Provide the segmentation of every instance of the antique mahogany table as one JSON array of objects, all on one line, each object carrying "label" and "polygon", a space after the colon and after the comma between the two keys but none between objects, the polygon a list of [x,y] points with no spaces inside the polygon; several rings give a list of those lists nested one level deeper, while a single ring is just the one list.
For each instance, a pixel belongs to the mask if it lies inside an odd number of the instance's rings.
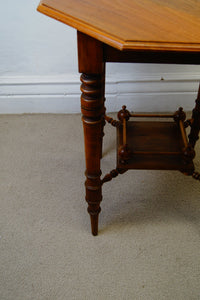
[{"label": "antique mahogany table", "polygon": [[[144,115],[151,119],[149,122],[131,121],[132,118],[143,117],[143,115],[131,114],[124,105],[118,116],[118,120],[114,120],[105,114],[105,62],[163,63],[172,64],[200,64],[200,1],[196,0],[111,0],[42,0],[38,7],[39,11],[76,29],[78,40],[78,56],[79,70],[81,74],[81,105],[85,144],[86,173],[86,199],[90,216],[93,236],[98,234],[98,216],[100,212],[100,203],[102,199],[102,185],[106,182],[130,169],[159,169],[178,170],[199,180],[200,175],[194,171],[193,159],[195,154],[194,147],[197,140],[200,127],[200,89],[198,93],[191,120],[185,120],[185,114],[181,108],[172,115]],[[117,167],[108,174],[102,178],[100,164],[102,153],[103,128],[106,120],[117,128]],[[188,138],[184,129],[190,125],[191,128]],[[166,121],[152,121],[153,117],[158,117]]]}]

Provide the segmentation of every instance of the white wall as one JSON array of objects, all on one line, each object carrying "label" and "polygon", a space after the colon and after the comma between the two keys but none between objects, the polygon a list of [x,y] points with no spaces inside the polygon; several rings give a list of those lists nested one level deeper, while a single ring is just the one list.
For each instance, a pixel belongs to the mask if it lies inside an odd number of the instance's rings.
[{"label": "white wall", "polygon": [[[17,1],[7,0],[1,6],[0,31],[0,113],[52,112],[57,113],[80,112],[79,97],[80,99],[78,67],[77,65],[76,30],[45,16],[36,11],[39,0],[21,0]],[[117,111],[122,104],[127,104],[131,110],[142,111],[172,111],[181,105],[187,110],[192,109],[200,78],[200,66],[155,65],[139,64],[107,64],[107,83],[106,90],[108,111]]]}]

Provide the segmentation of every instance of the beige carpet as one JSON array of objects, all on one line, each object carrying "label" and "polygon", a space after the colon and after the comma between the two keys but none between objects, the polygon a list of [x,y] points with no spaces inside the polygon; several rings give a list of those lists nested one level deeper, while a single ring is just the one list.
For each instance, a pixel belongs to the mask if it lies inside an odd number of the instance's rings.
[{"label": "beige carpet", "polygon": [[[161,171],[131,171],[105,184],[103,190],[104,196],[100,218],[100,227],[99,236],[93,237],[90,232],[89,216],[86,211],[87,206],[84,200],[84,168],[83,141],[80,115],[15,115],[11,116],[1,115],[0,120],[0,300],[94,300],[98,299],[129,300],[196,300],[200,299],[200,183],[178,172]],[[107,124],[102,168],[103,173],[115,168],[115,129]],[[196,167],[200,172],[200,141],[199,143],[199,153],[196,158]]]}]

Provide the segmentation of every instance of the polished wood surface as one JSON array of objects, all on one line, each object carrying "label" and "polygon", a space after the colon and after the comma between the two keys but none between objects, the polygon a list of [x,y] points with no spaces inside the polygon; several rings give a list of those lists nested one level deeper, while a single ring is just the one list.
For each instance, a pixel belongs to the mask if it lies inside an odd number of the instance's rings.
[{"label": "polished wood surface", "polygon": [[102,155],[102,141],[103,135],[104,113],[105,72],[105,63],[103,59],[103,44],[87,35],[78,32],[78,45],[79,71],[83,73],[81,76],[81,105],[82,117],[84,133],[85,153],[86,169],[85,173],[86,177],[85,185],[86,189],[86,200],[88,204],[88,210],[91,220],[91,227],[93,235],[97,235],[98,231],[98,216],[101,210],[100,205],[102,198],[102,193],[101,172],[100,163]]},{"label": "polished wood surface", "polygon": [[[192,175],[194,171],[193,159],[195,155],[194,147],[188,140],[185,128],[192,125],[195,119],[190,119],[185,122],[186,115],[181,106],[174,114],[139,114],[131,113],[127,110],[125,104],[118,113],[118,123],[112,121],[113,126],[117,127],[117,169],[121,169],[125,170],[132,169],[143,169],[166,170],[178,170],[188,175]],[[144,121],[144,119],[151,119],[151,121]],[[134,121],[139,118],[139,121]]]},{"label": "polished wood surface", "polygon": [[[179,127],[175,122],[142,121],[128,121],[127,124],[127,143],[130,153],[130,157],[127,164],[122,163],[119,154],[118,157],[118,162],[117,167],[124,169],[138,169],[171,170],[178,170],[182,172],[186,172],[191,174],[194,170],[194,166],[192,162],[185,165],[183,153],[182,149],[185,147]],[[118,149],[123,143],[123,135],[122,128],[118,128]]]},{"label": "polished wood surface", "polygon": [[[92,235],[98,235],[98,217],[101,210],[100,205],[102,198],[102,185],[131,168],[164,169],[177,169],[188,174],[192,174],[194,178],[200,179],[200,174],[193,172],[194,145],[198,139],[200,128],[200,89],[199,91],[191,120],[187,120],[184,125],[191,126],[188,146],[183,124],[179,126],[181,130],[177,131],[176,124],[155,123],[129,123],[127,130],[122,128],[123,136],[120,131],[120,118],[123,122],[125,108],[118,116],[119,122],[105,115],[105,68],[106,62],[169,63],[200,64],[200,0],[122,0],[42,0],[38,7],[39,11],[77,29],[78,45],[78,62],[81,75],[81,106],[84,135],[86,170],[85,175],[86,199],[91,220]],[[118,135],[119,147],[123,144],[118,153],[118,162],[116,167],[102,178],[101,166],[103,131],[105,120],[118,129]],[[128,167],[121,162],[122,154],[124,159],[128,158],[130,150],[123,146],[127,142],[135,146],[130,149],[132,153],[137,154],[137,160],[133,159]],[[181,110],[179,110],[175,119],[181,117]],[[125,139],[124,133],[129,133]],[[185,160],[183,165],[183,154]]]},{"label": "polished wood surface", "polygon": [[142,50],[126,50],[122,51],[112,47],[104,44],[104,60],[107,62],[118,62],[127,63],[125,62],[134,63],[143,63],[166,64],[191,64],[200,65],[200,52],[180,51],[163,51],[146,49],[141,51]]},{"label": "polished wood surface", "polygon": [[124,1],[115,0],[42,0],[38,8],[39,11],[47,15],[73,27],[80,31],[89,35],[103,42],[121,50],[130,49],[143,49],[181,51],[200,51],[200,1],[194,0],[122,0]]}]

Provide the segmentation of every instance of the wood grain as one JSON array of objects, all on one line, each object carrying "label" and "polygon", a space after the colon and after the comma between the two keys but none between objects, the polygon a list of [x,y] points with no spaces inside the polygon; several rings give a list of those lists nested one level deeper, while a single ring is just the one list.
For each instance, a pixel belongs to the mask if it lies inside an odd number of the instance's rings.
[{"label": "wood grain", "polygon": [[86,200],[88,204],[88,211],[90,215],[92,234],[97,236],[98,232],[98,217],[101,210],[100,204],[102,197],[101,168],[100,169],[101,162],[104,114],[104,101],[105,79],[105,64],[103,60],[103,44],[96,40],[88,36],[78,32],[78,45],[79,71],[83,73],[81,76],[81,106],[84,135],[85,151],[86,173],[85,171],[86,179],[85,185],[86,189]]},{"label": "wood grain", "polygon": [[103,127],[105,119],[105,68],[106,62],[132,62],[200,64],[200,0],[122,0],[42,0],[38,7],[39,11],[77,29],[78,35],[78,56],[79,70],[81,74],[81,106],[84,134],[86,170],[86,199],[91,220],[91,227],[93,235],[98,235],[98,217],[101,210],[100,205],[102,198],[102,184],[123,173],[129,169],[148,169],[179,170],[190,175],[194,174],[195,179],[200,179],[199,174],[194,172],[193,160],[195,153],[193,147],[197,141],[200,128],[200,89],[196,101],[196,105],[193,111],[192,122],[188,121],[188,125],[192,126],[188,146],[183,124],[180,131],[177,123],[161,122],[127,122],[127,126],[118,126],[120,122],[127,120],[130,116],[124,107],[118,116],[120,121],[116,122],[111,118],[106,118],[111,124],[117,127],[118,150],[117,155],[117,167],[101,179],[101,165],[102,149]]},{"label": "wood grain", "polygon": [[38,10],[43,13],[75,28],[78,30],[120,50],[144,50],[148,49],[152,50],[187,51],[200,51],[200,1],[194,0],[142,0],[138,1],[134,0],[125,0],[121,1],[117,0],[72,0],[42,0],[38,6]]},{"label": "wood grain", "polygon": [[[131,154],[127,164],[122,163],[118,152],[118,159],[117,168],[128,169],[142,169],[165,170],[178,170],[185,173],[192,174],[194,170],[192,159],[186,164],[184,160],[183,151],[184,145],[180,130],[175,122],[157,122],[147,121],[143,122],[139,121],[128,121],[127,124],[127,142],[128,148]],[[117,128],[118,140],[118,149],[123,143],[123,135],[122,128]]]}]

